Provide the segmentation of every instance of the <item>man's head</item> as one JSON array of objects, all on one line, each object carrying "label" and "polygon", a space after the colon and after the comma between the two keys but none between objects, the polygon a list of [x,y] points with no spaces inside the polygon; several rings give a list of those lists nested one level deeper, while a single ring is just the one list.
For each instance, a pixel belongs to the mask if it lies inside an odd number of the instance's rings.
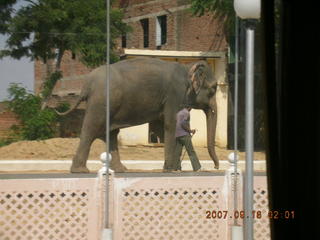
[{"label": "man's head", "polygon": [[182,108],[185,108],[189,111],[191,111],[192,107],[191,104],[187,103],[183,103],[185,104],[182,104]]}]

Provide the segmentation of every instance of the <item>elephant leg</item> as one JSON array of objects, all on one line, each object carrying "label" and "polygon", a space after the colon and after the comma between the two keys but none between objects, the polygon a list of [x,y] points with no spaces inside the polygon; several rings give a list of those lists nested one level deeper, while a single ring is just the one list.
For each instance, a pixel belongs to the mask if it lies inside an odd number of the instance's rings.
[{"label": "elephant leg", "polygon": [[81,133],[80,139],[80,143],[77,150],[76,154],[73,159],[72,164],[70,171],[72,173],[88,173],[89,171],[86,165],[87,160],[92,142],[94,141],[94,138],[93,137],[86,134]]},{"label": "elephant leg", "polygon": [[110,168],[114,170],[116,172],[124,172],[128,169],[121,163],[120,158],[120,157],[118,149],[118,137],[119,129],[117,129],[110,132],[110,152],[112,156],[112,159],[110,163]]},{"label": "elephant leg", "polygon": [[[116,172],[124,172],[128,169],[121,163],[120,158],[120,157],[118,149],[118,138],[119,129],[115,129],[110,132],[110,153],[112,157],[112,159],[109,167]],[[105,137],[99,139],[106,141]]]},{"label": "elephant leg", "polygon": [[176,150],[176,141],[175,137],[176,121],[176,115],[177,109],[171,106],[167,106],[165,109],[164,114],[164,131],[165,137],[164,135],[165,145],[165,157],[164,170],[171,171],[169,170],[174,170],[177,165],[175,156]]},{"label": "elephant leg", "polygon": [[84,119],[80,136],[80,142],[77,150],[72,162],[72,165],[70,171],[73,173],[88,173],[89,171],[86,165],[91,146],[93,141],[99,137],[99,134],[101,130],[102,124],[104,123],[104,119],[101,119],[92,117],[92,114],[86,114],[85,118]]}]

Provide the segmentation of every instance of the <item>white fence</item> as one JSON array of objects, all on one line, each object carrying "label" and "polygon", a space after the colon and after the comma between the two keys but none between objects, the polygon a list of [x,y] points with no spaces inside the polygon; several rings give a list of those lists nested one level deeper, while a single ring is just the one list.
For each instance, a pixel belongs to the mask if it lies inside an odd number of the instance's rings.
[{"label": "white fence", "polygon": [[[191,173],[176,174],[144,173],[123,173],[110,177],[110,218],[115,240],[128,240],[211,239],[230,239],[230,227],[236,216],[242,225],[240,214],[239,217],[232,208],[232,187],[229,174],[200,173],[196,175]],[[104,179],[93,175],[47,175],[42,176],[28,175],[16,176],[8,175],[2,175],[0,181],[0,240],[6,240],[19,239],[23,240],[52,239],[66,240],[81,239],[97,240],[101,238],[101,231],[103,227],[104,189]],[[266,176],[255,176],[254,206],[255,211],[260,211],[261,216],[255,216],[255,239],[270,239],[269,224],[267,213],[268,209]],[[241,211],[241,195],[239,201],[239,211]],[[242,181],[238,181],[241,189]]]},{"label": "white fence", "polygon": [[0,239],[3,240],[19,239],[24,240],[28,239],[32,240],[41,239],[45,240],[52,239],[99,239],[102,225],[101,208],[101,198],[97,178],[49,178],[28,179],[0,179]]}]

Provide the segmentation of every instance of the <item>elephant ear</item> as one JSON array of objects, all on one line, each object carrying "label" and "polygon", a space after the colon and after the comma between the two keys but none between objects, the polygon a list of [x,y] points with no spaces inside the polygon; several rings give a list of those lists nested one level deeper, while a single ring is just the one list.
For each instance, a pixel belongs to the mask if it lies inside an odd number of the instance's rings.
[{"label": "elephant ear", "polygon": [[195,63],[190,69],[189,72],[189,76],[191,80],[192,87],[196,94],[198,94],[199,93],[201,88],[203,85],[206,78],[205,71],[204,72],[205,66],[205,64],[201,62],[197,62],[199,63]]}]

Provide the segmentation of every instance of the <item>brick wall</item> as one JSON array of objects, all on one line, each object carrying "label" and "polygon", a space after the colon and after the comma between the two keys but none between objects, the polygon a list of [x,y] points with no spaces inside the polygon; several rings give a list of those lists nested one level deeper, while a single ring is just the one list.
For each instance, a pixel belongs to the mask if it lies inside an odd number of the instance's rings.
[{"label": "brick wall", "polygon": [[4,112],[0,112],[0,139],[4,139],[10,137],[10,128],[11,126],[19,124],[19,122],[16,117],[15,114],[9,111],[2,111]]},{"label": "brick wall", "polygon": [[177,18],[179,23],[179,27],[177,30],[178,43],[177,50],[188,51],[226,51],[227,45],[223,31],[222,27],[223,25],[216,20],[214,20],[212,14],[207,14],[201,17],[192,17],[191,13],[186,10],[184,10],[177,13]]},{"label": "brick wall", "polygon": [[[88,73],[92,70],[91,69],[87,67],[75,58],[74,59],[72,55],[69,51],[64,54],[61,65],[61,69],[64,77],[67,77],[81,75]],[[35,80],[34,85],[35,93],[39,93],[41,87],[44,79],[45,79],[47,75],[50,71],[54,70],[55,61],[51,60],[46,63],[43,63],[42,61],[36,60],[34,66],[35,72],[34,70],[35,77],[34,75]],[[75,82],[73,83],[72,83],[70,87],[74,87],[72,86],[75,85],[74,88],[78,89],[81,87],[79,83]],[[59,87],[65,88],[62,83],[58,83],[63,85],[62,86]]]},{"label": "brick wall", "polygon": [[125,21],[132,27],[133,32],[128,34],[127,39],[127,48],[134,48],[143,49],[143,33],[140,20],[145,18],[149,19],[149,47],[146,49],[156,49],[156,16],[167,15],[167,43],[161,47],[161,50],[195,51],[225,51],[227,46],[222,27],[223,23],[214,19],[212,13],[208,13],[201,17],[196,17],[192,15],[189,9],[188,1],[170,1],[160,0],[158,1],[144,1],[144,3],[137,4],[131,3],[137,1],[130,1],[129,6],[125,10]]}]

